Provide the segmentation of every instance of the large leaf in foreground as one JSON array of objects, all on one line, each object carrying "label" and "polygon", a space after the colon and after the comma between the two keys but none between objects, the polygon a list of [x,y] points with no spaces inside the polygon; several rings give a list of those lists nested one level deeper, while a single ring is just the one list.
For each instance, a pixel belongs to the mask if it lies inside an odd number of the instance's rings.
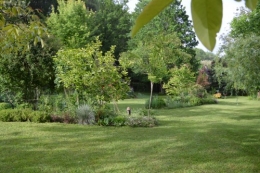
[{"label": "large leaf in foreground", "polygon": [[146,24],[151,20],[165,8],[171,3],[175,1],[173,0],[152,0],[143,10],[141,14],[138,17],[134,26],[132,30],[132,36],[133,36]]},{"label": "large leaf in foreground", "polygon": [[199,39],[206,48],[212,51],[214,49],[216,42],[216,36],[219,31],[221,27],[223,11],[222,4],[222,0],[192,0],[191,8],[192,12],[192,16],[195,32]]},{"label": "large leaf in foreground", "polygon": [[254,10],[256,8],[258,0],[246,0],[246,7],[247,7],[252,10]]}]

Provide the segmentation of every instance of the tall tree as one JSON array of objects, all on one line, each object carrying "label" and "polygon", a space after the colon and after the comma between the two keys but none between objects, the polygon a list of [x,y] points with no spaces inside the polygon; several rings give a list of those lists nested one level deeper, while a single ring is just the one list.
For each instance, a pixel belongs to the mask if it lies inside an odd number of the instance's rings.
[{"label": "tall tree", "polygon": [[260,63],[259,58],[260,53],[259,49],[260,47],[259,43],[260,39],[260,34],[258,29],[257,29],[260,25],[259,17],[260,9],[260,3],[257,7],[253,12],[249,13],[244,11],[236,18],[231,22],[231,32],[223,38],[224,42],[220,50],[220,56],[221,54],[222,63],[216,63],[216,73],[218,77],[224,80],[230,86],[236,89],[241,89],[246,91],[251,94],[254,94],[259,88],[259,76],[258,78],[259,71],[259,67]]},{"label": "tall tree", "polygon": [[104,0],[99,2],[99,9],[92,15],[90,23],[90,29],[91,31],[90,36],[92,37],[99,36],[99,38],[102,43],[102,45],[101,50],[104,52],[108,51],[112,45],[116,46],[115,49],[115,58],[118,59],[120,53],[126,51],[127,49],[127,41],[129,40],[130,26],[131,28],[130,19],[130,15],[128,11],[127,2],[127,1],[122,2],[124,3],[118,3],[117,1],[111,0]]},{"label": "tall tree", "polygon": [[65,47],[76,48],[83,47],[88,43],[90,42],[89,35],[88,21],[92,13],[86,10],[85,3],[82,1],[71,0],[67,1],[63,0],[58,0],[58,12],[55,12],[54,9],[47,20],[47,24],[50,29],[50,32],[57,37],[57,38],[61,40],[61,41]]},{"label": "tall tree", "polygon": [[231,31],[230,36],[233,38],[245,37],[248,35],[253,34],[260,35],[260,30],[259,32],[260,24],[260,20],[259,22],[260,16],[260,4],[259,2],[256,8],[256,9],[251,12],[245,9],[241,9],[240,14],[232,20],[231,25]]}]

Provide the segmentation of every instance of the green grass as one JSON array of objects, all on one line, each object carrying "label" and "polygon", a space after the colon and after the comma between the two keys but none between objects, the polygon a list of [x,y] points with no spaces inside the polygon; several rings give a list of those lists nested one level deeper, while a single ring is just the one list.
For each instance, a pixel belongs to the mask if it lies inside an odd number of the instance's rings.
[{"label": "green grass", "polygon": [[[170,109],[156,110],[156,116],[160,123],[159,127],[149,128],[113,127],[85,126],[61,124],[12,123],[4,123],[0,122],[0,172],[9,173],[61,172],[114,173],[170,173],[174,172],[187,173],[215,173],[237,172],[252,173],[260,172],[260,101],[249,100],[245,97],[239,97],[237,103],[236,98],[220,99],[218,105],[206,105],[195,107],[176,109]],[[139,98],[121,101],[119,107],[124,111],[127,106],[131,106],[133,111],[143,106],[146,98]]]}]

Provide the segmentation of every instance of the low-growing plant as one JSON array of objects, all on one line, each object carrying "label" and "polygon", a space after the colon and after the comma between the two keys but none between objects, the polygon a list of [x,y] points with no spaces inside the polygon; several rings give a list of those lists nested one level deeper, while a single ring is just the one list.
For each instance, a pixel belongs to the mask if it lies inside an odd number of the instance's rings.
[{"label": "low-growing plant", "polygon": [[119,115],[120,116],[115,116],[117,117],[113,118],[113,123],[111,123],[115,126],[124,126],[126,122],[127,118],[125,116]]},{"label": "low-growing plant", "polygon": [[78,123],[82,124],[86,124],[90,125],[95,123],[95,118],[94,113],[92,109],[89,105],[82,105],[76,110],[76,114],[78,119]]},{"label": "low-growing plant", "polygon": [[140,116],[134,117],[136,116],[132,116],[128,117],[126,121],[126,125],[133,127],[153,127],[159,124],[158,123],[158,122],[156,118],[152,116]]},{"label": "low-growing plant", "polygon": [[7,122],[23,122],[27,121],[36,122],[44,123],[45,122],[49,122],[51,118],[50,117],[46,112],[39,111],[35,111],[30,109],[7,109],[5,110],[1,110],[0,113],[0,121]]},{"label": "low-growing plant", "polygon": [[102,107],[96,107],[95,114],[95,119],[98,125],[106,126],[110,126],[113,125],[113,121],[116,116],[117,118],[117,115],[112,108],[107,105],[102,105]]}]

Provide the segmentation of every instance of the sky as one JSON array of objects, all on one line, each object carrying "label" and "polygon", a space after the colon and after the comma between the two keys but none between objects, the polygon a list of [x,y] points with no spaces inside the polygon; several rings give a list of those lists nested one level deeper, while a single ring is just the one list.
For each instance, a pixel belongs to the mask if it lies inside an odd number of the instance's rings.
[{"label": "sky", "polygon": [[[243,6],[244,8],[244,2],[237,2],[233,0],[223,0],[223,16],[221,29],[219,33],[217,35],[217,41],[214,51],[213,49],[213,53],[216,53],[219,48],[221,43],[220,42],[219,38],[222,34],[227,33],[229,29],[230,29],[229,24],[232,20],[237,12],[237,9]],[[191,5],[191,0],[182,0],[182,4],[186,9],[187,14],[189,17],[191,21],[191,9],[190,7]],[[138,1],[139,0],[129,0],[128,5],[130,9],[130,11],[134,11],[135,6]],[[204,50],[204,51],[208,51],[199,41],[199,45],[197,47]]]}]

